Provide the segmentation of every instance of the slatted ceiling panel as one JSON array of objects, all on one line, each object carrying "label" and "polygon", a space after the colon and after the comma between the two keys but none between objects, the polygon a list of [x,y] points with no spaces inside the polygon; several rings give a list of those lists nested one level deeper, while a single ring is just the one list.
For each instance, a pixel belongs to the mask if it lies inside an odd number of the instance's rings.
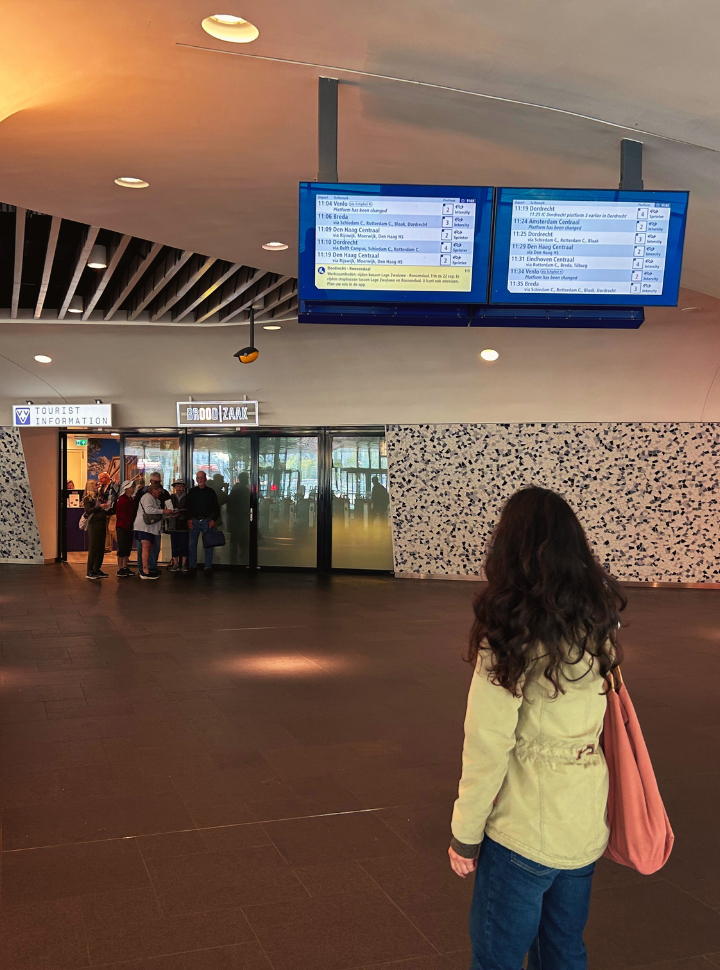
[{"label": "slatted ceiling panel", "polygon": [[[29,210],[16,211],[16,207],[0,203],[0,318],[28,319],[63,320],[67,323],[106,321],[117,324],[177,322],[181,325],[202,326],[226,321],[244,323],[250,303],[266,295],[263,315],[269,320],[278,306],[286,313],[296,290],[296,282],[268,271],[157,243]],[[106,248],[108,266],[101,270],[88,268],[87,259],[95,242]],[[70,302],[76,293],[84,299],[82,318],[67,314]],[[23,234],[21,247],[16,246],[16,231]]]},{"label": "slatted ceiling panel", "polygon": [[173,308],[211,268],[218,261],[213,258],[194,254],[190,260],[162,291],[149,308],[150,320],[154,322],[158,320],[165,314],[169,313]]}]

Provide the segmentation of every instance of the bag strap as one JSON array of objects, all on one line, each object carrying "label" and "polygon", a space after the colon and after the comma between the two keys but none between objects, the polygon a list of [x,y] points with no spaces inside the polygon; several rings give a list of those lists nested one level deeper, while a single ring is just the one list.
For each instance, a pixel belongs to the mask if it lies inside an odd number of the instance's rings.
[{"label": "bag strap", "polygon": [[619,688],[625,686],[620,667],[619,665],[607,673],[605,680],[607,691],[605,692],[617,692]]}]

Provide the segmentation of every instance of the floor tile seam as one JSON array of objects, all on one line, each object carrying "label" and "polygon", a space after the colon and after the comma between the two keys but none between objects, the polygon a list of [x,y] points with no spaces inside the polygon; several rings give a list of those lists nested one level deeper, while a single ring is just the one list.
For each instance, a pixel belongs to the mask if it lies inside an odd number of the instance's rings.
[{"label": "floor tile seam", "polygon": [[[160,836],[219,830],[251,825],[258,825],[262,826],[278,822],[299,821],[309,819],[341,816],[377,812],[401,807],[399,806],[383,806],[376,808],[349,810],[340,812],[324,813],[275,819],[255,820],[245,822],[229,823],[213,826],[196,826],[179,830],[163,831],[133,835],[120,836],[112,838],[70,842],[39,846],[29,846],[11,849],[2,849],[0,854],[7,854],[24,852],[39,851],[70,846],[82,846],[134,840],[144,838],[151,838]],[[181,801],[185,804],[184,799],[180,796]],[[111,795],[110,800],[116,800]]]},{"label": "floor tile seam", "polygon": [[377,886],[380,891],[405,919],[410,923],[436,954],[442,953],[423,932],[416,923],[398,904],[384,889],[363,864],[363,860],[355,860],[357,864],[373,883]]},{"label": "floor tile seam", "polygon": [[203,947],[195,949],[175,951],[143,957],[135,957],[129,960],[114,960],[110,962],[96,963],[89,963],[87,970],[100,970],[104,967],[113,967],[133,964],[141,960],[146,960],[161,959],[167,957],[189,954],[207,952],[215,950],[229,950],[235,947],[252,945],[253,941],[248,940],[243,942],[230,944],[224,944],[219,946]]}]

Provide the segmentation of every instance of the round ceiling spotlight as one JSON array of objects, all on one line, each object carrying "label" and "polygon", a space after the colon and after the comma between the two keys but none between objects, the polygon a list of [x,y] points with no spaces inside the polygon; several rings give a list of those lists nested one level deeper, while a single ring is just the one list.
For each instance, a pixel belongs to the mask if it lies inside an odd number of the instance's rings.
[{"label": "round ceiling spotlight", "polygon": [[280,325],[267,325],[263,326],[264,331],[265,330],[272,331],[277,331],[282,329]]},{"label": "round ceiling spotlight", "polygon": [[271,241],[262,245],[263,250],[276,251],[287,250],[289,245],[278,241]]},{"label": "round ceiling spotlight", "polygon": [[94,269],[103,269],[107,268],[107,256],[106,247],[96,243],[92,248],[87,263],[88,267]]},{"label": "round ceiling spotlight", "polygon": [[215,14],[204,19],[201,24],[204,31],[217,39],[233,43],[248,43],[257,39],[259,35],[259,29],[244,19],[235,15],[227,14]]},{"label": "round ceiling spotlight", "polygon": [[119,186],[134,189],[140,189],[149,187],[149,183],[143,179],[132,177],[118,177],[113,181]]},{"label": "round ceiling spotlight", "polygon": [[487,362],[491,362],[495,361],[499,358],[499,354],[496,350],[492,349],[486,349],[480,352],[480,356],[483,360]]},{"label": "round ceiling spotlight", "polygon": [[52,362],[52,357],[45,355],[37,355],[33,358],[39,363],[48,364]]},{"label": "round ceiling spotlight", "polygon": [[72,298],[68,307],[68,313],[79,314],[84,311],[84,303],[83,298],[80,294],[75,294]]}]

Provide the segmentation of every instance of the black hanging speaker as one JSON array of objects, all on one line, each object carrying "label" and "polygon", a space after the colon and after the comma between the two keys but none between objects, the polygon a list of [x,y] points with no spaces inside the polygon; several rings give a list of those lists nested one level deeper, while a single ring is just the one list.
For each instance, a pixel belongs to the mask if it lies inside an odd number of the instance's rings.
[{"label": "black hanging speaker", "polygon": [[243,348],[234,354],[233,356],[239,359],[240,363],[247,364],[254,362],[259,357],[259,352],[255,347],[254,319],[255,315],[255,309],[251,306],[249,313],[250,325],[250,342],[249,346]]}]

